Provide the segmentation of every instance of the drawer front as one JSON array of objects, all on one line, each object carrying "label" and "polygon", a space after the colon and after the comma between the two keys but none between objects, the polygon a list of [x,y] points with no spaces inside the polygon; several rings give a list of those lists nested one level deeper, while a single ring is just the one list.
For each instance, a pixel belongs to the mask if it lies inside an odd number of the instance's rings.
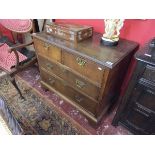
[{"label": "drawer front", "polygon": [[142,76],[143,78],[150,81],[155,83],[155,67],[148,65],[147,65],[145,70]]},{"label": "drawer front", "polygon": [[60,62],[61,62],[61,49],[56,46],[49,44],[38,39],[34,38],[33,41],[34,39],[34,44],[35,48],[39,55],[41,55],[45,57],[47,57],[52,60],[54,60]]},{"label": "drawer front", "polygon": [[141,106],[134,104],[133,103],[131,108],[126,109],[125,116],[122,121],[125,124],[130,128],[133,130],[137,131],[138,133],[145,134],[151,134],[155,133],[155,127],[154,129],[153,124],[155,124],[155,120],[154,117],[155,117],[154,113],[146,111]]},{"label": "drawer front", "polygon": [[64,80],[60,79],[57,77],[48,73],[45,71],[41,70],[41,77],[42,81],[43,81],[59,92],[64,95],[70,99],[75,102],[82,107],[87,111],[92,114],[95,115],[96,111],[96,105],[97,103],[88,98],[75,90],[68,85]]},{"label": "drawer front", "polygon": [[139,84],[137,84],[135,88],[133,90],[127,102],[127,105],[124,110],[121,117],[121,122],[124,124],[134,132],[136,133],[143,134],[151,134],[155,133],[155,94],[154,90],[151,89],[143,85]]},{"label": "drawer front", "polygon": [[150,119],[149,115],[146,113],[145,113],[137,108],[138,107],[134,107],[134,108],[129,110],[126,115],[125,119],[123,121],[128,127],[134,130],[138,131],[138,133],[143,133],[147,134],[146,128],[147,129],[149,124],[148,123]]},{"label": "drawer front", "polygon": [[146,108],[149,113],[150,109],[152,112],[153,110],[155,114],[155,92],[154,90],[139,84],[134,88],[132,95],[131,93],[131,97],[130,100],[144,107],[145,107],[145,110]]},{"label": "drawer front", "polygon": [[71,68],[76,71],[85,76],[91,80],[98,83],[99,84],[101,84],[103,76],[104,71],[104,67],[95,63],[95,62],[89,60],[82,57],[77,56],[64,51],[63,50],[62,56],[63,56],[62,60],[64,64],[65,65]]},{"label": "drawer front", "polygon": [[93,97],[96,101],[97,100],[99,95],[100,89],[100,88],[94,85],[82,78],[74,74],[70,71],[66,69],[63,65],[57,64],[47,60],[47,59],[44,58],[39,56],[38,62],[39,60],[39,66],[40,66],[47,70],[48,71],[53,73],[69,83],[74,87],[80,91],[88,95],[89,96]]}]

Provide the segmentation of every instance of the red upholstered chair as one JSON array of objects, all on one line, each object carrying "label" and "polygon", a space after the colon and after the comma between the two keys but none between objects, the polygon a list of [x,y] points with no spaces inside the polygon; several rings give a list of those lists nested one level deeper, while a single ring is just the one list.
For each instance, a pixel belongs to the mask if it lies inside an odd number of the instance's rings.
[{"label": "red upholstered chair", "polygon": [[[33,42],[20,44],[19,43],[16,45],[12,42],[6,37],[1,35],[0,40],[0,68],[6,72],[10,77],[11,81],[19,93],[22,98],[23,98],[22,94],[16,83],[15,78],[15,74],[16,74],[25,68],[30,66],[37,62],[37,59],[34,51],[30,51],[25,48],[25,47],[33,44]],[[12,19],[0,19],[0,24],[2,25],[9,30],[12,31],[12,35],[14,39],[14,42],[17,43],[17,34],[24,34],[30,32],[34,32],[33,29],[33,22],[30,20]]]}]

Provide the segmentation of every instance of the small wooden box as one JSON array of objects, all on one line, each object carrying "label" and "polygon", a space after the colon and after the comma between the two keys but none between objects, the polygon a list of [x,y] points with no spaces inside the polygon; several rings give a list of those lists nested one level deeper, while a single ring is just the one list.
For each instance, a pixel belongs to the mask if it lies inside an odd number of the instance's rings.
[{"label": "small wooden box", "polygon": [[59,23],[50,23],[52,24],[47,24],[46,27],[46,33],[53,35],[53,36],[61,38],[66,40],[71,41],[76,43],[86,39],[92,36],[93,34],[93,27],[89,26],[77,25],[73,24]]}]

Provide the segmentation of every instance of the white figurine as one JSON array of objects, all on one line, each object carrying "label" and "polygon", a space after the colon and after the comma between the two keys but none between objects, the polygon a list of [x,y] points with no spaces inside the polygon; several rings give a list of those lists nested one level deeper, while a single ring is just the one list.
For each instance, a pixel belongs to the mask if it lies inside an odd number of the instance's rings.
[{"label": "white figurine", "polygon": [[119,40],[120,29],[123,27],[124,21],[123,19],[106,19],[104,20],[105,24],[105,33],[103,34],[102,41],[104,41],[108,43],[108,42],[111,43],[115,43],[116,41],[116,44]]}]

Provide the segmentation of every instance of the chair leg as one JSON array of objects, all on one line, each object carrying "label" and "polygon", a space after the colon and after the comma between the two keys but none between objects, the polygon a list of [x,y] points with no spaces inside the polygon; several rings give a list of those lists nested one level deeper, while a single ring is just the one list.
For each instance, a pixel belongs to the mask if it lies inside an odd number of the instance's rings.
[{"label": "chair leg", "polygon": [[18,92],[21,98],[21,99],[25,99],[22,94],[21,91],[18,86],[15,80],[15,77],[11,77],[11,81],[10,79],[11,82],[14,86]]},{"label": "chair leg", "polygon": [[21,71],[25,68],[26,68],[33,65],[33,64],[37,62],[37,58],[35,58],[37,57],[33,58],[31,62],[22,67],[17,70],[16,70],[11,73],[9,73],[11,83],[12,83],[20,95],[21,99],[24,99],[25,101],[25,99],[22,94],[21,91],[17,85],[16,81],[15,80],[15,74],[16,74]]}]

